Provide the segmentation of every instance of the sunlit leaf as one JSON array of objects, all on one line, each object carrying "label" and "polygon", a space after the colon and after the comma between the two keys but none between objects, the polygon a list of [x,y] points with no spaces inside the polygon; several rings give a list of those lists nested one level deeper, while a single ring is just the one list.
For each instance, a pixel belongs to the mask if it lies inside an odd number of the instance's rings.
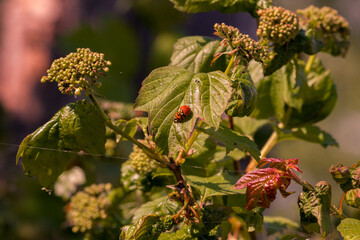
[{"label": "sunlit leaf", "polygon": [[343,220],[342,220],[340,224],[337,228],[337,229],[341,234],[344,238],[346,240],[356,240],[360,239],[360,220],[352,218],[347,218]]},{"label": "sunlit leaf", "polygon": [[278,141],[289,140],[293,140],[297,139],[302,140],[309,142],[321,144],[323,147],[332,146],[338,146],[338,144],[336,140],[328,133],[320,129],[319,127],[311,125],[310,125],[298,128],[286,129],[282,129],[276,128],[276,129],[278,136]]},{"label": "sunlit leaf", "polygon": [[223,195],[236,194],[245,193],[242,191],[232,189],[237,179],[235,176],[230,176],[227,172],[223,172],[222,174],[215,175],[211,177],[201,177],[189,175],[185,176],[185,179],[189,182],[191,186],[195,187],[199,190],[203,201],[209,197],[214,196]]},{"label": "sunlit leaf", "polygon": [[212,127],[197,128],[201,131],[221,142],[225,145],[227,153],[237,148],[238,149],[245,152],[249,152],[255,159],[259,159],[260,153],[258,149],[256,144],[247,137],[240,134],[236,132],[231,130],[231,129],[220,126],[217,131]]},{"label": "sunlit leaf", "polygon": [[275,200],[276,194],[278,189],[282,190],[281,194],[285,197],[290,194],[285,191],[290,183],[290,179],[287,178],[286,173],[282,171],[275,168],[267,168],[263,169],[258,169],[248,173],[241,177],[236,183],[234,187],[236,189],[240,189],[247,188],[246,193],[246,203],[247,201],[246,209],[251,210],[258,206],[266,208],[270,208],[270,203]]},{"label": "sunlit leaf", "polygon": [[[194,127],[197,118],[202,118],[208,125],[218,128],[221,120],[221,115],[224,111],[226,107],[231,94],[231,90],[230,79],[223,73],[218,71],[207,73],[193,73],[182,68],[168,66],[156,69],[144,80],[135,105],[136,110],[148,111],[149,117],[150,132],[154,135],[154,139],[158,147],[166,154],[173,153],[179,148],[184,146],[188,138]],[[189,119],[179,123],[173,121],[175,114],[183,104],[190,107],[192,114]]]},{"label": "sunlit leaf", "polygon": [[191,36],[178,39],[178,40],[174,45],[173,52],[171,58],[170,66],[182,67],[191,71],[195,73],[204,72],[208,72],[218,70],[225,71],[230,58],[222,57],[217,60],[212,64],[211,63],[214,58],[215,54],[227,51],[223,45],[220,46],[220,41],[213,38],[200,36]]}]

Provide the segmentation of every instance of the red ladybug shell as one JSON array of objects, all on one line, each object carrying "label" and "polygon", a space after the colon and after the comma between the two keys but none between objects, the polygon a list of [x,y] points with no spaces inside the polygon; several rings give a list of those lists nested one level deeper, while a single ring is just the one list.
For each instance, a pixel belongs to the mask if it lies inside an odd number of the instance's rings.
[{"label": "red ladybug shell", "polygon": [[184,105],[182,106],[181,106],[179,111],[183,111],[181,112],[186,116],[190,115],[191,114],[191,110],[189,106],[185,105]]},{"label": "red ladybug shell", "polygon": [[180,107],[179,111],[177,111],[174,117],[174,121],[175,123],[179,123],[183,122],[185,118],[191,114],[191,110],[189,106],[184,105]]}]

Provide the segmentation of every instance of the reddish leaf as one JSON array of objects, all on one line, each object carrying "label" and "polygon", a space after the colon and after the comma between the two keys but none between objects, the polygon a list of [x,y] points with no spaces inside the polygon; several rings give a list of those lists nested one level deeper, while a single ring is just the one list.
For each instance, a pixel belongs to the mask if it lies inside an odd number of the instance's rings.
[{"label": "reddish leaf", "polygon": [[246,209],[251,210],[257,206],[268,208],[271,202],[275,199],[278,188],[284,198],[285,197],[291,194],[285,191],[290,183],[289,175],[285,172],[275,168],[268,168],[264,169],[258,169],[246,174],[238,180],[234,187],[236,189],[241,189],[247,187],[246,194],[246,200],[247,202]]},{"label": "reddish leaf", "polygon": [[263,167],[267,165],[271,168],[275,168],[284,171],[288,171],[289,169],[293,169],[299,172],[301,172],[297,165],[298,163],[298,159],[294,158],[295,159],[285,159],[269,158],[265,158],[260,160],[258,166],[259,168]]}]

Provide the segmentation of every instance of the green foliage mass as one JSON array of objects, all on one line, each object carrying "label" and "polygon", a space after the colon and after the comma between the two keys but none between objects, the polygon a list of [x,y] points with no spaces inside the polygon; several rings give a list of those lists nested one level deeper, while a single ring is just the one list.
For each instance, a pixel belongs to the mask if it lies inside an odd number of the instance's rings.
[{"label": "green foliage mass", "polygon": [[[223,23],[214,25],[215,35],[221,39],[201,36],[182,37],[176,41],[171,52],[162,54],[170,57],[170,65],[154,69],[143,81],[135,105],[99,100],[94,88],[102,86],[98,79],[109,71],[110,62],[104,59],[104,55],[83,47],[54,62],[41,82],[57,82],[60,93],[78,96],[84,91],[86,99],[69,104],[61,109],[46,123],[25,138],[18,149],[17,162],[21,159],[25,175],[38,177],[40,185],[51,190],[59,175],[73,165],[86,169],[88,184],[104,179],[111,179],[114,187],[109,183],[91,185],[73,195],[65,210],[67,222],[74,233],[82,233],[85,239],[224,239],[250,239],[265,226],[270,234],[283,234],[282,239],[305,239],[316,233],[324,237],[333,231],[330,214],[343,220],[337,228],[346,239],[358,239],[358,220],[348,218],[331,203],[331,185],[323,180],[314,186],[298,177],[298,159],[267,158],[268,153],[278,142],[295,139],[319,144],[324,147],[338,145],[337,141],[327,132],[314,125],[329,116],[337,101],[337,90],[330,73],[316,54],[322,52],[337,56],[344,56],[349,45],[349,25],[334,9],[310,7],[295,13],[280,7],[273,7],[270,0],[171,0],[177,10],[192,13],[217,10],[227,13],[246,11],[258,21],[258,42],[234,27]],[[291,182],[303,186],[298,202],[302,229],[296,224],[283,218],[263,218],[263,211],[275,201],[277,192],[286,197],[293,193],[286,191]],[[344,192],[345,203],[357,209],[360,205],[359,164],[349,167],[339,164],[329,170]],[[114,174],[109,176],[95,175],[97,168],[112,163]],[[264,139],[258,139],[256,134],[263,131],[266,127],[273,133]],[[161,22],[161,15],[144,14],[155,22]],[[145,11],[146,1],[136,1],[140,11]],[[111,92],[120,95],[125,89],[114,88]],[[150,9],[163,6],[158,1]],[[132,151],[126,152],[129,144],[133,144]],[[112,27],[103,36],[110,37]],[[119,49],[127,44],[119,43]],[[129,62],[137,62],[129,56]]]}]

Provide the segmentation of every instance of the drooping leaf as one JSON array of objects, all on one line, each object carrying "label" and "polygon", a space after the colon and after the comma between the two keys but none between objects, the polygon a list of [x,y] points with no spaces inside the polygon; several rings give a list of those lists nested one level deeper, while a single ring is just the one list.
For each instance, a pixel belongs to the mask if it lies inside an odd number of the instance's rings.
[{"label": "drooping leaf", "polygon": [[[132,119],[128,121],[121,119],[117,121],[116,120],[115,125],[118,127],[124,132],[130,136],[133,137],[135,135],[137,128],[137,119]],[[119,137],[119,141],[122,141],[127,139],[121,136]]]},{"label": "drooping leaf", "polygon": [[[290,113],[285,123],[288,128],[296,127],[314,123],[324,119],[329,115],[334,108],[337,100],[337,93],[335,85],[329,71],[324,68],[320,60],[316,58],[313,63],[311,69],[307,75],[305,72],[305,64],[302,60],[297,60],[297,67],[295,68],[297,72],[295,76],[300,76],[298,75],[306,76],[306,91],[302,91],[299,97],[303,98],[301,108],[299,105],[296,109],[291,103],[287,103],[290,108]],[[296,89],[297,85],[294,85],[294,89]],[[294,79],[295,83],[298,80]],[[290,93],[295,94],[296,92]]]},{"label": "drooping leaf", "polygon": [[281,194],[285,197],[292,193],[285,192],[290,183],[290,179],[287,178],[287,174],[279,169],[273,168],[267,168],[263,169],[258,169],[248,173],[241,177],[236,183],[234,187],[236,189],[240,189],[247,188],[246,193],[246,203],[247,201],[246,209],[251,210],[258,206],[266,208],[270,208],[270,203],[275,200],[276,194],[278,189],[280,189]]},{"label": "drooping leaf", "polygon": [[226,68],[229,61],[229,58],[224,57],[220,58],[212,64],[211,63],[214,58],[215,54],[227,51],[223,45],[220,46],[220,41],[213,38],[200,36],[181,37],[174,45],[173,52],[171,58],[170,66],[182,67],[191,71],[195,73],[205,72],[209,72],[217,70],[225,71]]},{"label": "drooping leaf", "polygon": [[287,218],[282,217],[278,216],[273,216],[275,217],[269,216],[264,216],[264,223],[265,227],[267,230],[267,235],[271,235],[278,232],[283,234],[286,230],[295,231],[293,230],[298,231],[300,227],[299,224]]},{"label": "drooping leaf", "polygon": [[101,154],[105,152],[105,122],[101,115],[94,106],[84,101],[80,101],[75,103],[67,105],[55,114],[53,118],[24,139],[19,148],[17,155],[17,161],[22,158],[23,169],[26,175],[31,176],[37,176],[41,185],[51,190],[57,178],[65,169],[68,164],[75,158],[78,151],[82,150],[88,153],[97,154]]},{"label": "drooping leaf", "polygon": [[328,116],[335,106],[337,99],[337,94],[335,85],[328,71],[323,67],[319,59],[315,59],[308,74],[305,71],[305,63],[297,58],[293,61],[275,72],[271,75],[267,77],[262,77],[261,71],[259,71],[259,65],[251,62],[249,69],[253,79],[257,88],[258,96],[256,107],[251,116],[258,119],[267,118],[274,118],[285,125],[285,128],[290,128],[303,126],[318,122]]},{"label": "drooping leaf", "polygon": [[202,201],[206,200],[209,197],[214,196],[234,194],[243,194],[244,192],[245,191],[234,190],[233,187],[237,179],[235,176],[231,176],[228,172],[224,172],[223,173],[209,177],[201,177],[190,175],[188,175],[184,176],[191,186],[196,187],[200,192],[202,199]]},{"label": "drooping leaf", "polygon": [[347,218],[343,220],[342,220],[340,224],[338,225],[337,229],[341,234],[344,238],[346,240],[355,240],[360,239],[360,220],[352,218]]},{"label": "drooping leaf", "polygon": [[240,134],[236,132],[231,130],[231,129],[221,126],[216,130],[212,127],[197,128],[201,131],[221,142],[225,145],[227,153],[237,148],[238,149],[242,151],[249,152],[255,159],[259,159],[260,153],[258,149],[256,144],[247,137]]},{"label": "drooping leaf", "polygon": [[180,11],[191,13],[205,12],[218,10],[225,13],[249,12],[252,16],[257,16],[256,11],[260,8],[265,8],[271,5],[271,1],[267,0],[208,0],[169,0],[174,4],[176,9]]},{"label": "drooping leaf", "polygon": [[276,128],[276,131],[278,135],[278,141],[288,140],[292,140],[296,139],[303,140],[309,142],[321,144],[323,147],[332,146],[338,146],[338,144],[336,140],[328,133],[320,129],[319,127],[311,125],[307,125],[307,126],[296,128],[288,129],[284,129]]},{"label": "drooping leaf", "polygon": [[257,100],[255,108],[250,116],[257,119],[265,119],[275,117],[278,119],[282,119],[284,115],[284,111],[285,103],[284,99],[285,81],[285,75],[279,70],[267,77],[263,76],[261,64],[256,63],[252,61],[249,66],[249,70],[255,84],[257,91]]},{"label": "drooping leaf", "polygon": [[231,79],[233,83],[233,92],[229,102],[229,104],[225,112],[230,116],[234,117],[238,117],[249,116],[254,109],[256,105],[257,96],[257,92],[254,84],[249,73],[249,71],[245,70],[245,66],[237,66],[236,71],[232,74]]},{"label": "drooping leaf", "polygon": [[156,199],[152,201],[150,201],[140,206],[135,212],[133,218],[133,222],[138,220],[142,218],[144,216],[150,214],[155,214],[159,216],[172,215],[176,214],[180,209],[179,204],[175,202],[172,202],[168,200],[168,196],[164,196],[166,197],[161,197]]},{"label": "drooping leaf", "polygon": [[[178,148],[183,147],[194,127],[197,118],[201,118],[208,124],[213,127],[218,128],[221,120],[221,115],[224,111],[226,107],[231,94],[231,90],[230,79],[223,73],[218,71],[207,73],[193,73],[182,68],[168,66],[156,69],[143,81],[143,85],[139,93],[135,106],[137,110],[147,111],[149,115],[149,122],[150,130],[158,147],[166,154],[175,152]],[[184,122],[174,123],[173,119],[176,113],[183,104],[189,106],[192,112],[192,116]]]},{"label": "drooping leaf", "polygon": [[105,153],[105,121],[99,111],[95,107],[95,106],[85,101],[79,101],[73,104],[70,104],[60,110],[59,127],[60,147],[64,149],[79,150],[83,150],[88,153],[101,154]]},{"label": "drooping leaf", "polygon": [[299,195],[298,204],[300,212],[301,223],[305,230],[309,232],[317,232],[322,234],[322,237],[324,237],[332,231],[332,227],[330,219],[331,193],[331,185],[324,181],[317,183],[314,190],[308,190],[303,192]]},{"label": "drooping leaf", "polygon": [[266,124],[270,124],[268,120],[261,119],[257,119],[250,117],[235,117],[234,119],[233,117],[234,130],[244,135],[250,136],[254,136],[255,133],[258,129]]}]

